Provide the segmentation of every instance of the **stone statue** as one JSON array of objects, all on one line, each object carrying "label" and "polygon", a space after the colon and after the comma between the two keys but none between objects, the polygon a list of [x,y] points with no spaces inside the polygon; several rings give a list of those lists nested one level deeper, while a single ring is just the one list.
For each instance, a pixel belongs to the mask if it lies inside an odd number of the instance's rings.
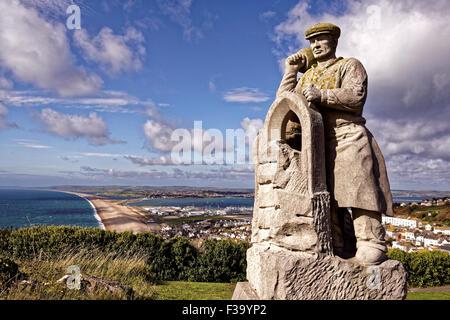
[{"label": "stone statue", "polygon": [[[406,273],[402,265],[397,261],[387,259],[384,230],[381,224],[381,213],[392,215],[392,200],[384,160],[376,141],[366,127],[362,112],[367,95],[367,75],[361,63],[353,58],[343,59],[335,56],[340,30],[337,26],[327,23],[321,23],[308,28],[305,33],[311,45],[286,59],[286,69],[275,100],[268,112],[263,128],[258,134],[253,147],[253,157],[255,164],[255,199],[252,226],[252,246],[247,253],[247,283],[238,283],[232,299],[403,299],[406,295]],[[299,71],[304,75],[297,81]]]},{"label": "stone statue", "polygon": [[336,58],[336,51],[340,30],[337,26],[327,23],[322,23],[306,29],[306,39],[310,41],[312,53],[317,63],[304,73],[297,83],[297,74],[304,65],[303,55],[298,53],[287,58],[285,73],[277,95],[287,91],[303,94],[308,102],[314,103],[319,109],[323,117],[325,131],[327,183],[332,198],[333,242],[335,253],[346,258],[352,255],[351,248],[345,252],[343,232],[337,224],[344,219],[346,208],[352,208],[357,249],[356,256],[360,263],[367,265],[377,264],[385,260],[387,250],[384,239],[384,229],[381,224],[381,214],[393,215],[392,208],[392,197],[383,156],[373,136],[364,125],[366,121],[362,115],[363,108],[367,95],[367,74],[361,62],[354,58]]}]

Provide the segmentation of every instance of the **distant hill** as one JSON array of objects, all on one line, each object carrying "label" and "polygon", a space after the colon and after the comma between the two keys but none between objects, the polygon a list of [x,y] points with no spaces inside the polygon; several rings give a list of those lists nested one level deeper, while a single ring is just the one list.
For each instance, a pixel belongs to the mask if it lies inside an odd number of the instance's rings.
[{"label": "distant hill", "polygon": [[435,198],[450,197],[450,191],[421,191],[401,190],[391,190],[393,198],[394,197],[426,197],[426,198],[430,197]]},{"label": "distant hill", "polygon": [[203,191],[218,192],[225,193],[223,192],[240,193],[253,193],[254,189],[252,188],[234,188],[212,187],[204,187],[182,186],[113,186],[90,186],[64,185],[62,186],[53,186],[43,188],[45,189],[49,189],[65,191],[69,190],[72,191],[97,192],[114,191],[128,192],[137,191],[153,191],[157,190],[162,191]]},{"label": "distant hill", "polygon": [[[69,185],[64,185],[60,186],[53,186],[38,188],[27,188],[30,189],[49,189],[65,191],[94,192],[117,191],[127,192],[138,191],[153,191],[157,190],[166,191],[202,191],[219,192],[246,193],[246,194],[255,192],[253,188],[233,188],[211,187],[178,186],[122,186],[118,185],[100,186],[91,186]],[[414,197],[435,198],[450,197],[450,191],[420,190],[391,190],[393,197]],[[0,187],[0,189],[19,189],[22,187]]]}]

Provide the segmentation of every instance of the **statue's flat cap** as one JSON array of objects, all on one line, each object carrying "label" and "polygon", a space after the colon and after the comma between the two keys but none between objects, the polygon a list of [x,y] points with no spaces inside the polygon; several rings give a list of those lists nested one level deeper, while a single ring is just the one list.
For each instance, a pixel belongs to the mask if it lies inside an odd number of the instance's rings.
[{"label": "statue's flat cap", "polygon": [[337,39],[340,37],[341,31],[339,27],[333,24],[329,23],[320,23],[315,25],[308,28],[305,32],[306,40],[308,40],[313,37],[323,34],[330,34],[336,38]]}]

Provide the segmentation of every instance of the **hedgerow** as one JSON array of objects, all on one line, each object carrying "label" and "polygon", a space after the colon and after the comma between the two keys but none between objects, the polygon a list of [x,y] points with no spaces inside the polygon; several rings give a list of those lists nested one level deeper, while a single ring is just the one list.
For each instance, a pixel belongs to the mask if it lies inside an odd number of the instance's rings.
[{"label": "hedgerow", "polygon": [[[14,260],[47,259],[56,261],[62,252],[71,252],[75,254],[81,250],[88,252],[93,255],[97,252],[107,253],[110,258],[121,256],[134,256],[145,257],[147,263],[156,279],[161,280],[212,282],[231,282],[245,280],[246,276],[246,252],[251,244],[226,240],[205,240],[199,249],[195,248],[186,238],[176,237],[165,241],[161,236],[148,233],[141,233],[136,235],[130,232],[124,232],[120,233],[90,228],[62,226],[37,226],[33,227],[14,230],[8,229],[0,229],[0,256]],[[450,284],[450,253],[438,251],[406,253],[395,248],[387,253],[389,257],[401,262],[408,273],[408,287],[421,287],[442,286]]]},{"label": "hedgerow", "polygon": [[408,281],[407,283],[409,287],[423,287],[444,286],[450,284],[450,253],[439,251],[417,252],[407,253],[397,249],[393,249],[388,252],[388,257],[400,261],[403,265],[408,273]]},{"label": "hedgerow", "polygon": [[68,252],[75,254],[81,250],[86,251],[92,256],[97,252],[107,252],[111,258],[125,255],[129,256],[138,255],[146,257],[147,263],[150,267],[157,280],[192,281],[228,282],[245,279],[246,262],[245,255],[249,245],[235,242],[230,240],[216,241],[205,240],[200,250],[192,246],[186,238],[176,237],[166,240],[160,236],[149,233],[141,233],[136,235],[130,232],[124,232],[120,233],[90,228],[62,226],[33,226],[35,227],[12,230],[0,229],[0,254],[17,260],[26,259],[57,259]]}]

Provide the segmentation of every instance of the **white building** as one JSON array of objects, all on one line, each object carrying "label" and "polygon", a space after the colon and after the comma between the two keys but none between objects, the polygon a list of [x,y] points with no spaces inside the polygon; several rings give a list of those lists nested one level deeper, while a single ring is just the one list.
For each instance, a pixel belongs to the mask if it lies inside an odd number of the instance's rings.
[{"label": "white building", "polygon": [[414,232],[405,232],[405,239],[408,240],[415,240],[415,237]]},{"label": "white building", "polygon": [[435,227],[433,233],[437,234],[440,233],[447,235],[450,235],[450,228],[448,227]]},{"label": "white building", "polygon": [[424,238],[424,246],[427,247],[434,246],[438,246],[438,239],[426,238]]},{"label": "white building", "polygon": [[432,200],[423,200],[420,205],[423,206],[431,206],[433,205]]},{"label": "white building", "polygon": [[389,224],[395,226],[405,227],[410,228],[417,228],[418,226],[418,220],[414,219],[412,219],[409,217],[406,219],[394,217],[391,217],[383,215],[382,218],[382,223],[385,224]]},{"label": "white building", "polygon": [[392,243],[392,247],[393,249],[397,249],[401,250],[405,252],[407,252],[409,251],[409,247],[406,243],[398,241],[393,241]]}]

